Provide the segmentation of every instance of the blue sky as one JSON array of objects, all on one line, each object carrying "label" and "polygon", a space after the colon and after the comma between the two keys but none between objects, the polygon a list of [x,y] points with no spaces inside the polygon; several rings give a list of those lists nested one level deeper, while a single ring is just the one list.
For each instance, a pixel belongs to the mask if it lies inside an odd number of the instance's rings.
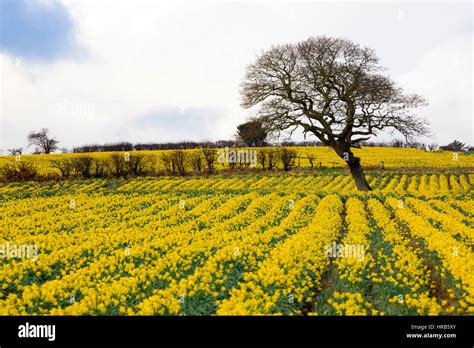
[{"label": "blue sky", "polygon": [[78,48],[74,39],[74,24],[66,8],[59,2],[51,2],[46,5],[37,1],[21,0],[0,0],[0,51],[19,58],[27,60],[52,61],[66,57],[70,57],[77,53]]},{"label": "blue sky", "polygon": [[456,139],[473,144],[472,98],[473,22],[472,2],[398,2],[394,1],[346,2],[272,2],[257,0],[238,2],[227,1],[119,0],[0,0],[0,153],[11,147],[26,147],[26,135],[32,130],[47,127],[61,141],[60,145],[68,148],[86,143],[101,143],[121,140],[133,142],[162,142],[186,140],[212,140],[229,139],[235,134],[236,126],[253,114],[253,110],[243,110],[240,105],[239,87],[246,69],[259,53],[275,44],[302,41],[311,36],[323,35],[346,38],[375,50],[388,75],[409,93],[418,93],[428,99],[430,106],[420,109],[420,114],[429,120],[435,137],[421,140],[430,143],[444,144]]}]

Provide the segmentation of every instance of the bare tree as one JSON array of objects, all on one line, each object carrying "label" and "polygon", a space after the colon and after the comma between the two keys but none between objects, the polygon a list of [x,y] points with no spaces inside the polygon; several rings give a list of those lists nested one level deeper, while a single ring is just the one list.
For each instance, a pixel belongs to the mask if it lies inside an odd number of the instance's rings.
[{"label": "bare tree", "polygon": [[365,177],[359,158],[354,156],[351,148],[360,147],[360,142],[366,141],[378,132],[386,129],[399,132],[407,139],[428,134],[427,122],[414,113],[417,106],[426,105],[426,100],[415,94],[407,95],[389,78],[379,73],[382,69],[373,50],[362,47],[346,39],[321,36],[311,38],[300,43],[275,46],[260,55],[254,63],[249,66],[241,88],[242,106],[246,108],[260,106],[257,115],[269,131],[280,136],[281,131],[289,131],[290,136],[298,128],[302,129],[304,135],[311,134],[315,136],[324,144],[333,148],[337,155],[347,162],[358,190],[367,191],[371,189]]},{"label": "bare tree", "polygon": [[426,150],[427,147],[425,143],[414,141],[412,141],[407,144],[408,149],[409,148],[412,148],[420,150]]},{"label": "bare tree", "polygon": [[277,151],[273,149],[269,149],[265,151],[265,152],[267,159],[267,168],[270,170],[276,168],[277,163]]},{"label": "bare tree", "polygon": [[306,157],[308,160],[311,166],[311,168],[314,168],[314,161],[316,160],[316,156],[313,154],[308,152],[307,154],[306,152]]},{"label": "bare tree", "polygon": [[25,181],[32,180],[38,177],[38,173],[37,168],[33,163],[26,161],[12,161],[14,162],[9,162],[4,165],[0,168],[0,178],[1,178],[7,181]]},{"label": "bare tree", "polygon": [[10,154],[11,155],[15,155],[13,156],[20,155],[21,155],[23,151],[23,148],[19,147],[21,148],[12,148],[7,150]]},{"label": "bare tree", "polygon": [[74,172],[75,167],[75,163],[73,159],[65,158],[61,159],[57,159],[50,162],[52,167],[56,168],[60,171],[63,178],[69,178]]},{"label": "bare tree", "polygon": [[118,153],[114,153],[110,156],[111,162],[111,163],[114,173],[117,178],[122,177],[126,177],[128,174],[128,167],[126,162],[126,158],[127,158],[125,154]]},{"label": "bare tree", "polygon": [[261,150],[259,151],[258,152],[257,157],[258,161],[262,167],[263,171],[264,170],[266,169],[266,163],[267,157],[265,152]]},{"label": "bare tree", "polygon": [[145,171],[146,158],[143,154],[139,154],[135,153],[128,157],[128,166],[129,172],[135,176],[137,176],[142,175]]},{"label": "bare tree", "polygon": [[34,153],[40,153],[49,154],[57,150],[59,141],[54,138],[49,136],[49,131],[46,127],[37,132],[33,131],[29,133],[28,138],[29,146],[33,145],[37,146]]},{"label": "bare tree", "polygon": [[91,172],[94,160],[91,156],[78,156],[80,157],[75,157],[71,159],[72,163],[72,165],[76,174],[80,175],[84,178],[90,178],[91,176]]},{"label": "bare tree", "polygon": [[172,154],[170,152],[166,151],[162,153],[161,154],[161,160],[164,166],[167,173],[170,173],[174,175],[176,172],[176,168],[175,163],[173,160]]},{"label": "bare tree", "polygon": [[214,172],[214,165],[216,161],[217,157],[217,153],[215,149],[212,149],[208,147],[206,147],[202,149],[202,153],[205,161],[208,173],[210,173],[210,174]]},{"label": "bare tree", "polygon": [[390,142],[390,146],[399,148],[403,148],[405,145],[404,141],[400,139],[395,139]]},{"label": "bare tree", "polygon": [[173,168],[176,168],[180,176],[184,176],[186,173],[186,169],[185,167],[187,156],[185,152],[181,150],[176,150],[171,153],[171,157],[173,162]]},{"label": "bare tree", "polygon": [[106,177],[109,171],[110,163],[110,159],[108,158],[94,158],[94,164],[92,170],[92,176],[96,178],[101,178]]},{"label": "bare tree", "polygon": [[189,155],[189,160],[194,171],[197,172],[201,172],[203,168],[203,160],[200,152],[191,152]]},{"label": "bare tree", "polygon": [[296,164],[296,161],[298,157],[298,153],[296,150],[287,148],[283,148],[278,151],[279,158],[282,164],[285,171],[288,171],[294,168]]}]

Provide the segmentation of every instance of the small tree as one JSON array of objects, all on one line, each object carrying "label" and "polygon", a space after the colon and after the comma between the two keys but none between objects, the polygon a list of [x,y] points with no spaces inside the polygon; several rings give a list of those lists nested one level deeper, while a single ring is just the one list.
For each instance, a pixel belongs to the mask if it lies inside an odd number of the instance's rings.
[{"label": "small tree", "polygon": [[19,147],[21,148],[14,148],[6,150],[11,154],[9,155],[15,155],[13,156],[20,155],[21,155],[23,151],[23,148]]},{"label": "small tree", "polygon": [[209,174],[213,173],[214,169],[214,165],[217,159],[217,153],[215,149],[212,149],[207,147],[202,149],[202,152],[207,169],[207,170]]},{"label": "small tree", "polygon": [[110,156],[111,160],[111,164],[115,175],[117,178],[120,177],[124,177],[128,175],[128,167],[126,163],[126,157],[124,154],[116,153],[115,153]]},{"label": "small tree", "polygon": [[174,164],[173,167],[177,170],[179,175],[183,176],[186,174],[186,170],[185,165],[187,157],[185,152],[181,150],[176,150],[171,153],[171,157]]},{"label": "small tree", "polygon": [[311,166],[311,168],[314,168],[314,161],[316,160],[316,156],[314,154],[310,153],[306,153],[306,156]]},{"label": "small tree", "polygon": [[91,177],[91,173],[92,167],[94,160],[92,157],[88,156],[78,156],[80,157],[75,157],[70,160],[72,160],[72,164],[76,173],[80,175],[84,178],[89,178]]},{"label": "small tree", "polygon": [[40,153],[49,154],[57,150],[59,141],[54,138],[49,136],[49,131],[46,127],[37,132],[34,131],[30,132],[27,138],[29,143],[28,146],[34,145],[36,146],[35,153]]},{"label": "small tree", "polygon": [[162,153],[160,157],[163,164],[167,173],[170,173],[174,175],[176,173],[176,169],[175,164],[173,160],[172,155],[171,153],[165,151],[165,152]]},{"label": "small tree", "polygon": [[53,160],[50,162],[52,167],[56,168],[60,171],[63,178],[69,178],[73,173],[74,175],[74,167],[75,167],[72,159],[64,158],[66,159],[61,159]]},{"label": "small tree", "polygon": [[96,157],[98,158],[94,158],[94,161],[91,173],[93,177],[97,178],[101,178],[106,177],[109,171],[110,162],[110,158],[102,158]]},{"label": "small tree", "polygon": [[252,120],[237,126],[237,139],[244,143],[247,146],[263,146],[267,137],[267,132],[263,126],[261,121],[257,120]]},{"label": "small tree", "polygon": [[264,152],[267,158],[267,167],[270,171],[271,170],[276,167],[277,161],[277,152],[273,149],[267,149],[269,150],[265,150]]},{"label": "small tree", "polygon": [[439,147],[443,150],[448,151],[460,152],[462,151],[466,148],[466,144],[456,140],[455,140],[447,145]]},{"label": "small tree", "polygon": [[264,151],[260,150],[257,155],[257,159],[259,163],[262,167],[263,171],[264,170],[266,169],[267,159],[266,153]]},{"label": "small tree", "polygon": [[420,150],[426,150],[427,146],[423,143],[421,142],[412,141],[414,142],[409,142],[408,145],[409,148],[414,148]]},{"label": "small tree", "polygon": [[29,162],[25,161],[14,161],[5,164],[4,166],[0,167],[0,174],[3,179],[7,181],[25,181],[32,180],[38,177],[37,167],[33,164]]},{"label": "small tree", "polygon": [[390,146],[399,148],[403,148],[405,145],[404,141],[400,139],[395,139],[390,142]]},{"label": "small tree", "polygon": [[130,156],[129,157],[128,166],[129,172],[135,176],[139,176],[143,174],[145,171],[145,159],[144,155],[140,154],[135,154],[135,153]]},{"label": "small tree", "polygon": [[201,172],[201,171],[203,167],[203,162],[202,158],[201,153],[197,152],[193,152],[189,154],[189,160],[194,171],[197,172]]},{"label": "small tree", "polygon": [[278,151],[279,158],[282,164],[285,171],[288,171],[294,168],[296,164],[296,160],[298,157],[298,152],[295,150],[287,148],[283,148]]}]

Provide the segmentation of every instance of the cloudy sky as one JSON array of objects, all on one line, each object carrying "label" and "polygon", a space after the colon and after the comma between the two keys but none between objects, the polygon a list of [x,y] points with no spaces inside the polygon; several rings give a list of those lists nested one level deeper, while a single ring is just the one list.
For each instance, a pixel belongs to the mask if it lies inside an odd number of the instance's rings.
[{"label": "cloudy sky", "polygon": [[0,0],[0,150],[26,145],[28,131],[48,127],[64,147],[123,140],[134,142],[161,142],[187,140],[210,140],[229,139],[235,132],[235,127],[252,114],[240,107],[239,86],[247,64],[251,63],[260,52],[274,44],[300,41],[312,36],[323,35],[344,37],[375,49],[389,75],[407,91],[419,93],[429,100],[430,105],[419,112],[431,122],[435,136],[425,141],[443,144],[456,138],[473,145],[472,99],[473,11],[471,2],[292,2],[249,1],[245,2],[206,2],[99,0],[52,1],[42,0]]}]

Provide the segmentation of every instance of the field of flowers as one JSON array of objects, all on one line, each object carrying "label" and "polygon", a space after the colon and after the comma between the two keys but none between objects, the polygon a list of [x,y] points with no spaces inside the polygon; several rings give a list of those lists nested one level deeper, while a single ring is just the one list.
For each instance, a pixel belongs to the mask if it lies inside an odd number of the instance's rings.
[{"label": "field of flowers", "polygon": [[[474,168],[474,155],[445,151],[426,151],[410,148],[365,147],[361,149],[354,149],[355,155],[362,158],[362,164],[366,167],[380,167],[382,161],[384,167],[396,169],[407,168]],[[347,165],[330,147],[292,147],[298,154],[297,166],[301,168],[311,168],[310,157],[315,167],[342,168]],[[21,160],[31,163],[36,166],[41,175],[54,174],[59,175],[60,171],[52,165],[52,161],[83,156],[90,156],[94,158],[103,159],[109,158],[113,154],[119,154],[123,156],[125,152],[102,152],[98,153],[48,154],[21,155]],[[130,151],[129,155],[142,154],[146,160],[146,169],[157,171],[165,169],[161,159],[162,154],[172,152],[172,150],[157,150],[153,151]],[[6,164],[15,162],[16,156],[0,156],[0,168]],[[182,150],[189,156],[200,153],[199,149]],[[276,148],[253,148],[257,153]],[[187,172],[192,171],[192,166],[186,162]],[[216,169],[225,169],[222,165],[216,163]],[[260,162],[256,164],[256,168],[261,168]],[[282,167],[278,163],[277,167]]]},{"label": "field of flowers", "polygon": [[[0,246],[4,247],[0,259],[0,315],[258,315],[267,314],[300,315],[469,315],[474,313],[474,202],[473,195],[474,173],[369,171],[368,179],[374,191],[365,194],[356,191],[351,177],[342,172],[318,174],[299,173],[120,179],[98,179],[4,184],[0,186]],[[20,245],[34,247],[34,253],[25,256],[19,252]]]}]

